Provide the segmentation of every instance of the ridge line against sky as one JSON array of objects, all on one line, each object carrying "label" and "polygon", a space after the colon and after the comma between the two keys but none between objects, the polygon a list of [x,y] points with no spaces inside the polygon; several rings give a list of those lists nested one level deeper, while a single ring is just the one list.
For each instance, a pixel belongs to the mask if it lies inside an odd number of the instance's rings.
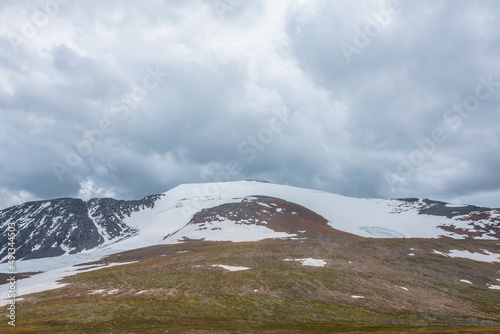
[{"label": "ridge line against sky", "polygon": [[187,183],[256,179],[357,197],[421,197],[500,208],[500,2],[494,0],[474,1],[459,0],[417,1],[406,0],[333,1],[150,0],[146,1],[8,0],[0,2],[0,209],[31,200],[64,197],[108,197],[136,199]]}]

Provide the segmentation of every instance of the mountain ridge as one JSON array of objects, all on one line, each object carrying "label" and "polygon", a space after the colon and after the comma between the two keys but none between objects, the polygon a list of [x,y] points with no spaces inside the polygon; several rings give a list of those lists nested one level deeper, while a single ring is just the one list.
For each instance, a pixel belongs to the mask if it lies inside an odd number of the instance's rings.
[{"label": "mountain ridge", "polygon": [[[63,198],[40,201],[32,201],[8,208],[0,211],[0,222],[3,226],[15,220],[17,233],[16,238],[16,256],[18,260],[31,259],[42,257],[60,256],[66,253],[72,254],[93,249],[108,242],[126,238],[138,232],[137,230],[123,223],[123,218],[140,209],[154,207],[154,202],[162,195],[149,195],[140,200],[125,201],[108,198],[95,198],[87,201],[73,198]],[[0,258],[3,263],[7,257],[7,247],[5,246],[0,251]],[[1,245],[7,245],[7,235],[3,234],[0,238]]]}]

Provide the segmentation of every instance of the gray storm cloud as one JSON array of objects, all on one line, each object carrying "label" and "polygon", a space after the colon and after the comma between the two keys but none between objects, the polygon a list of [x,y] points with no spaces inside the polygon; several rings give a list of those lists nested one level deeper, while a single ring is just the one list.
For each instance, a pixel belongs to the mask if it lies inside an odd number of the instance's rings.
[{"label": "gray storm cloud", "polygon": [[255,178],[360,197],[425,197],[500,207],[500,127],[500,67],[500,4],[496,1],[336,1],[239,1],[217,0],[165,1],[51,1],[4,1],[0,6],[0,208],[29,200],[72,196],[134,198],[165,191],[181,183]]}]

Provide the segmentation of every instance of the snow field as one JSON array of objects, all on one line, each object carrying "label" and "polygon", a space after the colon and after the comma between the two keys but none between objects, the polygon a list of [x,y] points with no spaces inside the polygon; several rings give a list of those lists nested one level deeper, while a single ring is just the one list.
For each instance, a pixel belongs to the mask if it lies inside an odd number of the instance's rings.
[{"label": "snow field", "polygon": [[235,242],[243,242],[258,241],[270,238],[278,238],[293,237],[297,235],[293,234],[289,234],[284,232],[276,232],[273,230],[264,226],[258,225],[252,225],[242,224],[235,221],[227,220],[215,221],[208,223],[202,228],[198,225],[188,225],[179,232],[166,239],[163,243],[175,244],[182,240],[182,238],[195,239],[193,240],[202,239],[209,241],[224,241],[229,240]]},{"label": "snow field", "polygon": [[[66,283],[59,283],[58,281],[66,277],[80,273],[93,271],[120,265],[123,265],[138,262],[136,261],[132,262],[116,263],[95,267],[93,264],[88,268],[80,266],[72,266],[61,268],[46,272],[34,275],[30,277],[16,281],[16,296],[18,296],[50,290],[60,288],[66,286]],[[0,285],[0,298],[6,297],[8,294],[9,284]],[[8,305],[9,299],[0,299],[0,306]]]}]

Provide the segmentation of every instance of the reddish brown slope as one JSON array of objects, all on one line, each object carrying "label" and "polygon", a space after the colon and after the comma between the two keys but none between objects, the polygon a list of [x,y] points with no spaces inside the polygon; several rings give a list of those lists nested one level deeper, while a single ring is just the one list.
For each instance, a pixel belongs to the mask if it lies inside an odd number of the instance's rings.
[{"label": "reddish brown slope", "polygon": [[203,210],[195,214],[189,224],[203,225],[203,224],[215,221],[229,220],[237,222],[241,224],[252,224],[265,226],[279,232],[284,232],[301,236],[335,235],[340,236],[354,236],[354,235],[335,229],[329,226],[327,220],[318,214],[300,205],[277,198],[262,196],[251,196],[244,198],[240,203],[230,203]]}]

